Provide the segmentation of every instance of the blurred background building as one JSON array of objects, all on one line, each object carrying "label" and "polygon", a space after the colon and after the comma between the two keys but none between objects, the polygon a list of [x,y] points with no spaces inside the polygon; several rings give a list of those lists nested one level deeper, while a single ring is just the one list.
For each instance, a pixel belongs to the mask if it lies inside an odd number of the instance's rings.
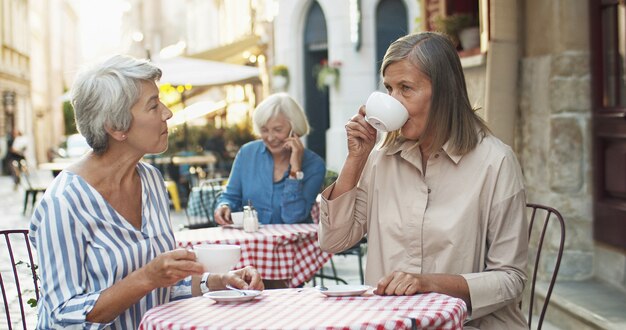
[{"label": "blurred background building", "polygon": [[[329,169],[340,170],[346,154],[344,125],[373,90],[380,89],[379,64],[390,41],[413,31],[444,30],[458,39],[458,49],[467,80],[470,99],[496,135],[515,149],[525,174],[528,201],[554,206],[564,215],[567,225],[566,249],[548,319],[564,328],[609,328],[625,319],[613,318],[589,303],[608,291],[622,303],[626,298],[626,89],[624,79],[626,44],[626,8],[623,1],[595,0],[342,0],[211,0],[164,1],[120,0],[105,3],[107,7],[117,6],[119,23],[112,30],[119,31],[114,51],[150,58],[166,67],[174,60],[190,61],[192,69],[217,64],[204,72],[211,80],[193,84],[172,80],[161,85],[162,98],[178,115],[171,126],[174,151],[206,152],[225,147],[227,140],[215,139],[216,134],[238,136],[237,144],[249,140],[249,115],[256,104],[273,91],[288,91],[304,106],[313,127],[312,134],[305,139],[307,146],[325,158]],[[98,2],[61,0],[0,0],[0,90],[2,97],[0,116],[0,154],[5,155],[7,136],[15,126],[33,139],[33,158],[38,162],[47,162],[47,152],[68,134],[63,109],[64,94],[77,68],[85,61],[83,8]],[[556,241],[544,248],[543,277],[552,270]],[[584,288],[587,299],[575,298]],[[238,79],[228,75],[233,72],[242,72]]]}]

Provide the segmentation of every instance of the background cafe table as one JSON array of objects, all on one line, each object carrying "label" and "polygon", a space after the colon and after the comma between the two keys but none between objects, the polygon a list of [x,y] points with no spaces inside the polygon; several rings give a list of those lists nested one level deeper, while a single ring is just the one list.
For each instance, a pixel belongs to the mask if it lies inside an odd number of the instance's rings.
[{"label": "background cafe table", "polygon": [[174,234],[179,247],[190,248],[194,245],[205,243],[218,244],[235,244],[241,246],[241,260],[235,267],[253,266],[257,269],[264,280],[287,280],[290,287],[296,287],[306,282],[330,259],[331,255],[321,250],[317,240],[317,224],[277,224],[273,225],[261,225],[260,230],[254,233],[248,233],[242,230],[228,227],[216,227],[181,231]]},{"label": "background cafe table", "polygon": [[197,297],[173,302],[150,309],[144,316],[138,329],[277,329],[455,329],[462,329],[468,311],[463,300],[436,293],[432,293],[409,296],[379,296],[371,294],[371,289],[362,296],[352,297],[326,297],[313,288],[293,289],[265,290],[261,295],[250,301],[238,303],[217,303],[207,297]]}]

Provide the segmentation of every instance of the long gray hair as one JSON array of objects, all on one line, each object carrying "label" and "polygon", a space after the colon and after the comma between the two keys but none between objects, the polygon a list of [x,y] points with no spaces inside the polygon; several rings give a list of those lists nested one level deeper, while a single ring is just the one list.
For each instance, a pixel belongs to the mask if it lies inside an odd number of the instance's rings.
[{"label": "long gray hair", "polygon": [[106,128],[118,131],[127,131],[131,125],[132,117],[131,108],[137,102],[141,92],[141,81],[156,81],[161,78],[161,70],[149,62],[122,55],[116,55],[103,62],[81,71],[77,76],[71,90],[71,103],[74,109],[77,127],[80,133],[85,137],[87,142],[96,154],[102,154],[108,148],[108,136]]},{"label": "long gray hair", "polygon": [[[390,45],[384,57],[380,72],[382,77],[389,65],[396,62],[407,60],[430,79],[432,89],[431,106],[425,130],[419,140],[426,136],[432,137],[431,151],[439,149],[448,141],[453,153],[463,155],[475,148],[481,138],[489,132],[487,125],[476,113],[469,102],[464,74],[458,53],[448,37],[436,32],[422,32],[401,37]],[[393,144],[400,135],[400,130],[387,133],[383,142],[382,147]]]}]

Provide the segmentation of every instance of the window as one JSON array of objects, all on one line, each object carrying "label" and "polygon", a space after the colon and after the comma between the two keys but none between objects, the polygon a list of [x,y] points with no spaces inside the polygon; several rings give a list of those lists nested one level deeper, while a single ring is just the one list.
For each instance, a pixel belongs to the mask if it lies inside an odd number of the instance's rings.
[{"label": "window", "polygon": [[626,53],[626,8],[624,0],[589,0],[590,18],[590,38],[592,81],[593,156],[594,182],[594,239],[621,248],[626,248],[626,86],[624,72]]}]

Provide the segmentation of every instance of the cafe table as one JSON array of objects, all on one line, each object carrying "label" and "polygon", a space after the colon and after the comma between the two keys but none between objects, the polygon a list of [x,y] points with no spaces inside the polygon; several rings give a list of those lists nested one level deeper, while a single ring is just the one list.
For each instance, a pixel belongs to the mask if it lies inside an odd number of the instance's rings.
[{"label": "cafe table", "polygon": [[195,245],[202,244],[233,244],[241,246],[241,258],[235,269],[247,266],[252,266],[256,268],[264,280],[273,281],[277,280],[286,281],[289,287],[297,287],[309,280],[330,259],[331,254],[321,251],[317,238],[317,224],[261,224],[258,232],[248,233],[243,230],[228,226],[197,229],[175,232],[175,238],[179,247],[186,248],[191,248]]},{"label": "cafe table", "polygon": [[360,296],[338,297],[327,297],[314,288],[307,287],[299,289],[295,288],[288,289],[266,290],[252,300],[244,302],[220,303],[206,297],[198,297],[171,302],[151,309],[145,313],[139,328],[143,330],[172,329],[323,329],[329,330],[336,329],[461,329],[468,313],[464,300],[437,293],[430,293],[407,296],[380,296],[372,294],[372,288]]}]

